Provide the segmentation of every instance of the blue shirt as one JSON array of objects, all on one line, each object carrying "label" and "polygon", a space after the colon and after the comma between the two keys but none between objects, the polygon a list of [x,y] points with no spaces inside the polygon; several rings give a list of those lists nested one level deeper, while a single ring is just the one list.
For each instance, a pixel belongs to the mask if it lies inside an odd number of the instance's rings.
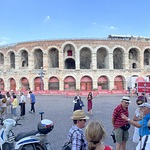
[{"label": "blue shirt", "polygon": [[139,129],[139,135],[142,136],[146,135],[150,135],[150,130],[148,129],[148,125],[147,125],[150,118],[150,114],[148,114],[144,116],[142,120],[139,121],[139,123],[141,126]]},{"label": "blue shirt", "polygon": [[35,101],[35,95],[32,93],[30,93],[30,95],[31,103],[35,103],[36,99]]},{"label": "blue shirt", "polygon": [[82,150],[86,150],[87,146],[87,143],[84,137],[82,129],[79,128],[75,125],[73,125],[71,129],[70,128],[69,133],[68,140],[69,142],[72,134],[72,150],[80,150],[82,146]]}]

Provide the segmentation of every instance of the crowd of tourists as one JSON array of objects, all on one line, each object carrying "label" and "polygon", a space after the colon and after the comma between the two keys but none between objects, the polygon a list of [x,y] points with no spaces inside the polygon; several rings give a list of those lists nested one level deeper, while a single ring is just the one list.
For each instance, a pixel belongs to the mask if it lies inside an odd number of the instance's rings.
[{"label": "crowd of tourists", "polygon": [[[88,114],[89,115],[93,115],[92,108],[92,93],[90,92],[87,97],[87,116],[85,113],[81,108],[85,106],[84,105],[78,93],[73,100],[74,104],[73,115],[71,118],[73,121],[73,125],[69,131],[68,140],[72,142],[72,150],[81,150],[79,149],[86,150],[110,150],[114,149],[118,150],[126,150],[126,145],[129,138],[129,129],[132,124],[136,128],[134,129],[133,142],[137,143],[136,150],[150,150],[150,105],[144,93],[141,93],[143,94],[137,96],[136,105],[137,103],[137,108],[134,115],[133,119],[129,118],[129,113],[128,109],[130,102],[131,104],[130,97],[128,96],[123,96],[121,100],[120,99],[120,104],[115,108],[114,108],[112,116],[112,122],[113,128],[112,137],[115,144],[116,142],[116,147],[114,148],[112,146],[106,145],[103,142],[104,139],[106,134],[104,127],[101,122],[97,121],[89,121],[89,122],[86,127],[86,122],[89,118]],[[85,131],[84,133],[82,129],[85,127]],[[90,100],[90,105],[89,102],[89,98]]]},{"label": "crowd of tourists", "polygon": [[[9,91],[4,94],[3,95],[0,90],[0,94],[0,117],[4,119],[6,118],[6,115],[12,115],[10,116],[14,119],[24,119],[24,118],[26,111],[25,107],[27,102],[27,97],[30,101],[31,107],[31,111],[28,112],[33,113],[35,113],[35,109],[34,105],[36,100],[35,99],[35,95],[31,92],[33,91],[29,91],[27,96],[25,96],[23,92],[20,92],[18,96],[17,96],[13,90],[12,89],[9,93]],[[20,109],[20,114],[17,114],[17,109]]]}]

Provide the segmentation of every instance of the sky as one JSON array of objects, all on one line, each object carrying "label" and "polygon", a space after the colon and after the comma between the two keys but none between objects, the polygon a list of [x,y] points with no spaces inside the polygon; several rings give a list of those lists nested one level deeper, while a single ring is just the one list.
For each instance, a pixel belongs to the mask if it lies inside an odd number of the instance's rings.
[{"label": "sky", "polygon": [[0,0],[0,45],[4,45],[13,44],[21,42],[35,41],[42,40],[77,39],[87,38],[90,39],[99,39],[106,38],[110,35],[128,35],[150,37],[150,0]]}]

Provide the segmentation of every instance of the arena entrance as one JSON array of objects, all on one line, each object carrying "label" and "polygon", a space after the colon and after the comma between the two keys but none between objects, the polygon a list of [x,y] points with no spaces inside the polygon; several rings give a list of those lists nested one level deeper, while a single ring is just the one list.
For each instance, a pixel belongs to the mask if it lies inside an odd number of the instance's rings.
[{"label": "arena entrance", "polygon": [[14,78],[10,78],[10,90],[16,91],[16,82]]},{"label": "arena entrance", "polygon": [[0,78],[0,91],[3,91],[4,89],[4,82],[2,78]]},{"label": "arena entrance", "polygon": [[83,91],[91,91],[92,89],[92,81],[91,77],[87,76],[85,76],[81,78],[80,86],[80,90]]}]

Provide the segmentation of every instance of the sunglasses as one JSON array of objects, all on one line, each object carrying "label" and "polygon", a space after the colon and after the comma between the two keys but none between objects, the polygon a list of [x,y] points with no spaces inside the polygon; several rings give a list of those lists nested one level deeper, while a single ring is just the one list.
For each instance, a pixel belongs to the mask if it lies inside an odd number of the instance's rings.
[{"label": "sunglasses", "polygon": [[81,119],[83,120],[79,120],[82,121],[86,122],[86,119]]}]

